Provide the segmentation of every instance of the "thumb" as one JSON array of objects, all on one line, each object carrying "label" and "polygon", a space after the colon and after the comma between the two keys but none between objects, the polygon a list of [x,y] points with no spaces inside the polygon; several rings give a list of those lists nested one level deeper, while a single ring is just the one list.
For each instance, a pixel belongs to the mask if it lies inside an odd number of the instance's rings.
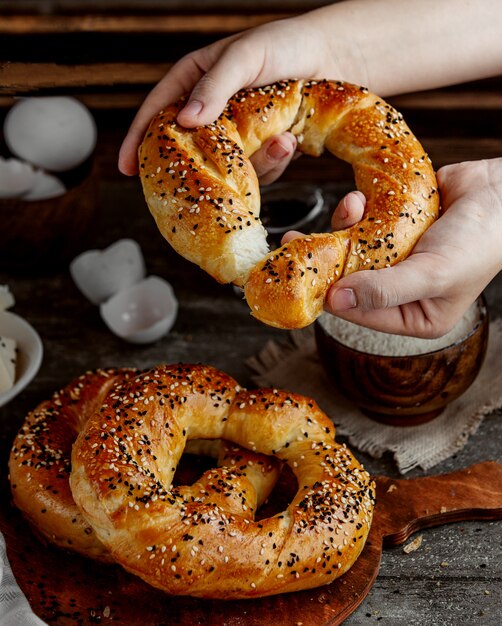
[{"label": "thumb", "polygon": [[[238,50],[238,42],[229,45],[214,64],[200,79],[192,89],[188,102],[178,115],[178,122],[183,126],[190,128],[204,125],[214,122],[223,111],[228,100],[240,89],[250,84],[250,78],[251,68],[247,66],[251,62],[248,55],[242,58]],[[243,59],[237,63],[236,59]]]},{"label": "thumb", "polygon": [[410,333],[410,324],[416,327],[426,323],[426,314],[418,301],[441,296],[439,282],[434,279],[434,267],[425,255],[416,254],[392,267],[373,271],[358,271],[343,278],[332,286],[327,295],[325,306],[327,311],[356,323],[386,332],[405,334]]}]

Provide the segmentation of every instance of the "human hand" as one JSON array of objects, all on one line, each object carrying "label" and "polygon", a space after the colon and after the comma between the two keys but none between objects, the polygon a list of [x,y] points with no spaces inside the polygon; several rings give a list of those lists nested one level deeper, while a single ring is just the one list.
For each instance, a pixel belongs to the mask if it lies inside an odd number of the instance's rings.
[{"label": "human hand", "polygon": [[[178,122],[183,126],[190,128],[213,122],[223,110],[229,98],[241,88],[261,86],[286,78],[343,77],[343,73],[320,26],[316,11],[293,18],[272,22],[218,41],[208,46],[190,53],[177,62],[148,95],[136,115],[121,148],[119,156],[119,169],[123,174],[132,175],[137,173],[137,149],[152,117],[166,105],[175,101],[185,94],[190,94],[187,104],[178,114]],[[283,171],[294,152],[296,141],[290,133],[271,139],[262,148],[253,161],[263,184],[271,182]]]},{"label": "human hand", "polygon": [[[241,88],[265,85],[280,79],[297,78],[322,78],[347,81],[365,86],[382,97],[457,83],[500,74],[502,39],[500,35],[501,13],[493,10],[496,0],[479,0],[456,11],[458,0],[424,0],[420,3],[398,3],[394,0],[353,0],[328,5],[296,17],[268,23],[221,40],[187,55],[178,61],[150,93],[139,110],[121,147],[118,167],[126,176],[137,173],[137,150],[150,119],[161,109],[186,94],[190,94],[188,104],[179,114],[178,123],[189,128],[213,122],[222,111],[228,99]],[[456,24],[445,33],[444,20],[454,19]]]},{"label": "human hand", "polygon": [[[439,337],[449,331],[502,267],[502,248],[499,243],[502,233],[502,158],[462,163],[443,167],[437,173],[443,214],[423,235],[408,258],[392,267],[374,271],[358,271],[339,280],[328,293],[325,308],[328,312],[355,323],[385,332],[427,338]],[[354,198],[356,192],[351,192],[335,210],[334,224],[337,228],[350,226],[362,218],[361,206]],[[294,238],[296,233],[288,233],[283,241]],[[345,221],[336,216],[345,209]]]}]

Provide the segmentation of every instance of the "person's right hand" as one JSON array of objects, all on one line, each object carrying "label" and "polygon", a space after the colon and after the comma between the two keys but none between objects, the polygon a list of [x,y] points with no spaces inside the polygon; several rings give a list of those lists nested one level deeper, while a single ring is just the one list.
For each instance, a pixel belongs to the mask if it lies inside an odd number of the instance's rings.
[{"label": "person's right hand", "polygon": [[[337,61],[329,42],[320,27],[315,11],[296,17],[272,22],[218,41],[208,46],[190,53],[177,62],[148,95],[136,115],[121,148],[119,158],[119,169],[123,174],[132,175],[137,173],[137,150],[152,117],[166,105],[175,101],[185,94],[190,94],[187,104],[178,114],[178,122],[189,129],[214,122],[223,110],[229,98],[242,88],[262,86],[282,79],[295,78],[335,77],[342,80],[346,73]],[[268,184],[282,173],[294,153],[296,141],[290,132],[280,136],[269,139],[253,159],[253,164],[257,170],[262,184]]]}]

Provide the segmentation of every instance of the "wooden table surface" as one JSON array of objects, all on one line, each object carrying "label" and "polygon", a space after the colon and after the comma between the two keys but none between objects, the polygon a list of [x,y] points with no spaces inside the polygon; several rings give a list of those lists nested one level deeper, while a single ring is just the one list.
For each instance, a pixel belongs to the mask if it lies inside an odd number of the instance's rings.
[{"label": "wooden table surface", "polygon": [[[110,334],[100,317],[98,309],[84,298],[73,283],[66,262],[54,273],[40,277],[8,275],[0,270],[0,284],[8,282],[16,298],[15,312],[28,320],[40,333],[45,349],[43,364],[36,378],[22,394],[0,410],[0,474],[5,482],[6,459],[12,440],[26,412],[72,378],[87,369],[114,365],[144,367],[161,362],[204,362],[223,369],[246,385],[252,385],[251,374],[244,361],[256,353],[270,339],[286,340],[287,333],[267,327],[250,318],[247,307],[228,286],[219,286],[197,268],[175,255],[160,236],[148,212],[137,179],[104,178],[100,185],[98,218],[93,229],[90,247],[102,248],[123,237],[133,237],[141,245],[149,274],[158,274],[172,283],[180,303],[179,315],[171,332],[154,345],[138,346],[129,344]],[[408,555],[399,547],[385,551],[379,577],[367,599],[345,623],[352,626],[376,622],[399,626],[481,624],[497,626],[501,623],[502,577],[502,526],[500,522],[468,522],[424,531],[422,547]],[[463,451],[437,466],[431,473],[451,471],[485,459],[501,460],[502,423],[500,412],[487,417]],[[372,473],[398,477],[391,458],[375,460],[357,452],[359,458]],[[502,277],[498,277],[486,291],[492,316],[502,314]],[[417,476],[424,473],[416,470],[412,475]]]},{"label": "wooden table surface", "polygon": [[[70,277],[67,261],[50,275],[15,275],[0,268],[0,284],[9,283],[17,301],[13,311],[28,320],[38,331],[44,344],[44,360],[37,376],[21,395],[0,410],[0,480],[5,488],[7,456],[13,439],[27,411],[86,369],[111,366],[145,367],[161,362],[204,362],[225,370],[244,385],[252,386],[251,373],[244,361],[258,352],[269,339],[287,340],[287,333],[260,324],[250,317],[247,307],[228,286],[218,285],[197,268],[174,254],[160,236],[146,208],[138,180],[121,178],[115,170],[118,145],[141,99],[172,63],[185,52],[226,34],[266,21],[285,11],[294,13],[326,2],[313,0],[222,2],[189,1],[113,2],[98,0],[90,5],[79,0],[36,2],[26,0],[5,2],[0,12],[0,118],[18,95],[74,94],[92,108],[98,122],[97,174],[99,185],[98,215],[86,247],[103,248],[121,238],[132,237],[142,246],[148,272],[165,278],[173,285],[180,305],[178,318],[171,332],[156,344],[141,346],[131,345],[110,334],[96,308],[81,295]],[[502,622],[502,524],[498,522],[463,522],[424,531],[421,548],[406,555],[400,546],[384,551],[380,573],[367,599],[345,623],[350,626],[378,623],[394,626],[443,626],[476,625],[499,626]],[[502,79],[497,79],[417,94],[409,94],[393,99],[430,155],[436,168],[450,162],[499,156],[502,152]],[[487,459],[502,461],[502,423],[500,410],[487,417],[462,451],[427,474],[450,472]],[[321,182],[334,197],[352,186],[351,169],[331,159],[300,159],[286,172],[286,179]],[[399,476],[390,456],[377,460],[355,451],[358,457],[372,473]],[[502,316],[502,274],[485,290],[492,318]],[[217,4],[219,14],[206,15]],[[417,469],[409,477],[425,474]],[[127,4],[130,12],[117,10]],[[170,45],[162,45],[168,36]]]}]

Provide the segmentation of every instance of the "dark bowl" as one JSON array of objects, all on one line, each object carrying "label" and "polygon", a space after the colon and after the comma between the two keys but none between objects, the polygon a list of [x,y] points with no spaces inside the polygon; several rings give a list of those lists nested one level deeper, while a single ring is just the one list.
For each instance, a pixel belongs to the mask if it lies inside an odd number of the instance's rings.
[{"label": "dark bowl", "polygon": [[321,362],[332,384],[345,396],[359,406],[363,413],[377,421],[396,426],[418,425],[437,417],[448,404],[463,394],[474,381],[481,367],[486,353],[489,328],[489,317],[485,299],[481,295],[478,300],[479,320],[465,337],[446,347],[422,354],[401,356],[385,356],[362,352],[341,343],[316,320],[315,327],[316,343]]},{"label": "dark bowl", "polygon": [[261,201],[260,218],[267,231],[269,243],[273,248],[281,246],[282,235],[291,230],[297,230],[307,233],[323,231],[329,224],[329,207],[321,187],[306,183],[296,182],[278,182],[261,188]]},{"label": "dark bowl", "polygon": [[88,238],[95,224],[98,205],[98,176],[92,160],[85,164],[73,178],[68,175],[66,180],[67,192],[57,197],[42,200],[28,201],[19,198],[11,199],[0,199],[0,215],[2,238],[0,249],[0,268],[13,274],[34,275],[55,271],[66,265],[75,255],[86,249]]}]

